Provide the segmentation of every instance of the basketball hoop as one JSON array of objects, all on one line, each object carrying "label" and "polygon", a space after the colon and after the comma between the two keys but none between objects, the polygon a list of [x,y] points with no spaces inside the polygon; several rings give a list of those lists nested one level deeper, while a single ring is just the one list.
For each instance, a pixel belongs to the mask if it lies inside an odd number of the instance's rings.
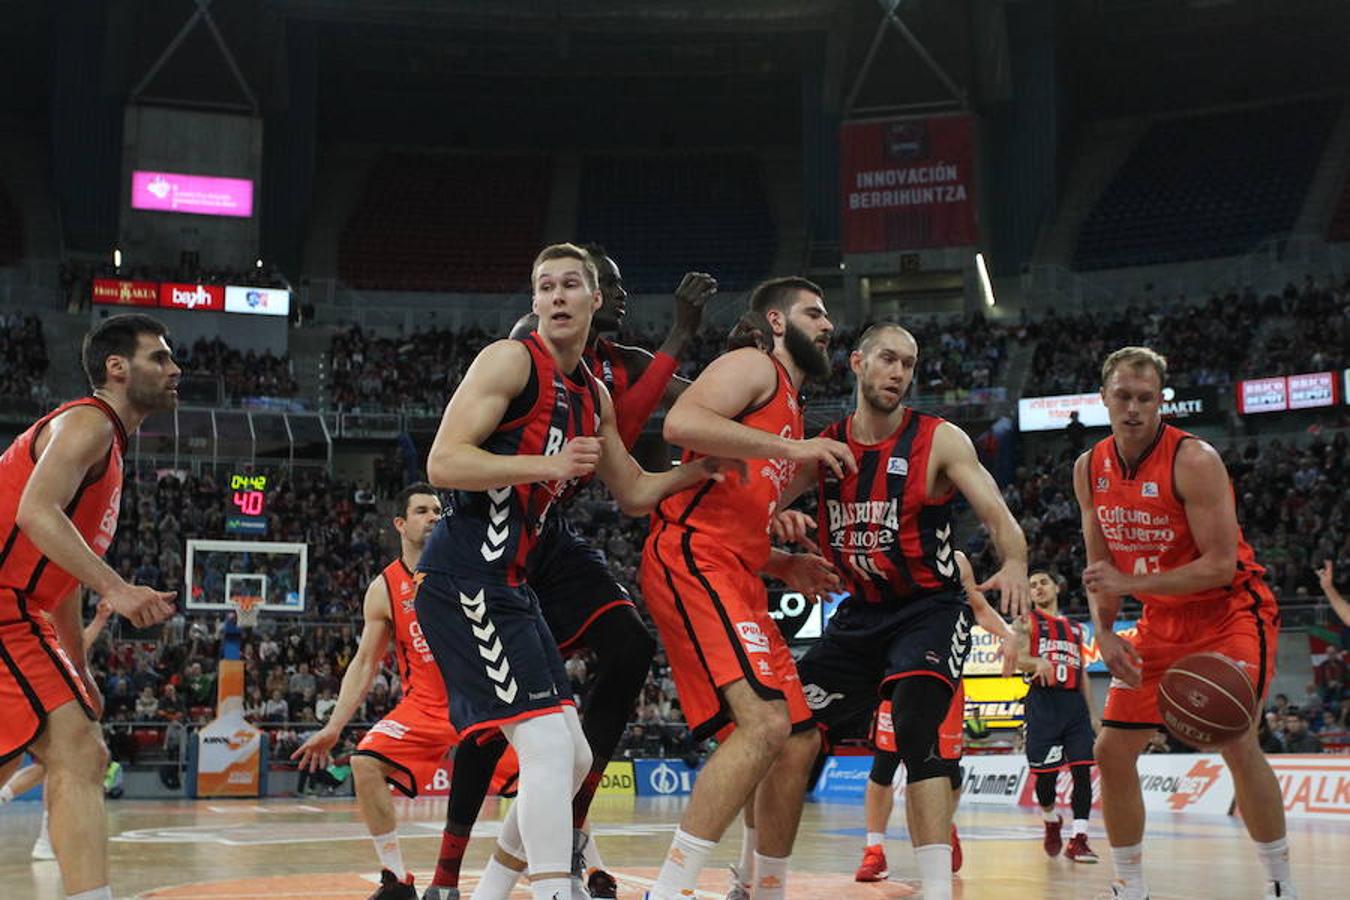
[{"label": "basketball hoop", "polygon": [[237,625],[241,628],[252,628],[256,626],[261,611],[263,596],[244,593],[238,593],[228,598],[228,601],[235,611]]}]

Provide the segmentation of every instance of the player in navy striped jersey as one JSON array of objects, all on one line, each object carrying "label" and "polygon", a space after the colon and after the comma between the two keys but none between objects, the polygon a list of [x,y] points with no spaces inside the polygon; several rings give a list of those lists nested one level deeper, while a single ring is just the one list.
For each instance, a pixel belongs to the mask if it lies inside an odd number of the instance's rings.
[{"label": "player in navy striped jersey", "polygon": [[1036,796],[1042,811],[1045,829],[1043,844],[1048,856],[1057,856],[1063,846],[1060,817],[1055,810],[1056,783],[1061,769],[1068,766],[1073,777],[1073,834],[1064,855],[1073,862],[1096,863],[1100,858],[1087,844],[1087,823],[1092,801],[1091,770],[1093,763],[1093,744],[1099,723],[1092,713],[1093,701],[1090,680],[1084,668],[1082,633],[1078,625],[1058,615],[1059,582],[1049,572],[1037,571],[1029,579],[1033,609],[1013,626],[1019,634],[1019,669],[1026,673],[1031,686],[1025,700],[1026,747],[1029,769],[1036,777]]}]

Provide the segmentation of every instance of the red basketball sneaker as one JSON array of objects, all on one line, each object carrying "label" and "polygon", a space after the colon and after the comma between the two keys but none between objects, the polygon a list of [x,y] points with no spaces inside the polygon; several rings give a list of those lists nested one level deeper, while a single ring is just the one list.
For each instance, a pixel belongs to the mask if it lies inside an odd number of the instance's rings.
[{"label": "red basketball sneaker", "polygon": [[1078,863],[1099,863],[1099,857],[1090,847],[1087,842],[1087,837],[1084,833],[1073,836],[1064,852],[1065,858]]},{"label": "red basketball sneaker", "polygon": [[862,861],[855,874],[855,881],[862,882],[878,882],[887,879],[889,874],[885,853],[882,844],[865,847]]},{"label": "red basketball sneaker", "polygon": [[956,825],[953,823],[951,830],[951,838],[950,840],[952,852],[951,863],[951,872],[956,873],[960,871],[963,861],[963,855],[959,836]]},{"label": "red basketball sneaker", "polygon": [[1061,833],[1062,819],[1057,817],[1054,822],[1045,822],[1045,833],[1043,844],[1046,854],[1052,857],[1058,856],[1063,846]]}]

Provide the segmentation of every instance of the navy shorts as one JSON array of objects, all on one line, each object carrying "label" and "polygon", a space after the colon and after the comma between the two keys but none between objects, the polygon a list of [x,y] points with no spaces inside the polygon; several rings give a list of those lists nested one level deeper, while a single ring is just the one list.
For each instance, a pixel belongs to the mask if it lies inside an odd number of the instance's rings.
[{"label": "navy shorts", "polygon": [[798,670],[808,704],[818,722],[827,728],[832,740],[867,736],[878,700],[887,697],[895,680],[916,675],[936,677],[954,688],[959,684],[971,641],[971,614],[965,598],[951,591],[901,603],[866,604],[851,596],[840,605],[821,638],[798,662]]},{"label": "navy shorts", "polygon": [[1026,750],[1029,770],[1034,773],[1057,771],[1065,766],[1093,764],[1094,736],[1089,708],[1081,692],[1056,688],[1032,687],[1025,696]]},{"label": "navy shorts", "polygon": [[527,578],[539,599],[546,622],[563,654],[583,647],[585,632],[596,619],[613,608],[634,605],[628,591],[614,578],[603,553],[577,534],[570,523],[560,515],[550,514],[527,561]]},{"label": "navy shorts", "polygon": [[444,679],[449,700],[450,720],[463,739],[573,705],[569,682],[559,650],[545,622],[535,593],[526,585],[514,586],[427,570],[416,596],[416,616]]}]

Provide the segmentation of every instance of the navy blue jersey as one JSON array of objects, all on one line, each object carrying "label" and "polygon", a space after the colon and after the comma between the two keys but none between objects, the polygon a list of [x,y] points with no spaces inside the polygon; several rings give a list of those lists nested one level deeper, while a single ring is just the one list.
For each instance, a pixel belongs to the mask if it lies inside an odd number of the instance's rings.
[{"label": "navy blue jersey", "polygon": [[[498,578],[513,586],[524,583],[526,560],[542,529],[545,517],[555,500],[569,490],[573,480],[512,485],[485,491],[452,491],[446,504],[448,511],[431,534],[418,569],[447,573],[473,573],[486,581]],[[600,395],[594,376],[581,364],[571,375],[561,372],[536,331],[521,339],[532,356],[532,372],[529,384],[507,412],[507,417],[481,447],[488,452],[505,455],[551,455],[561,452],[566,442],[576,437],[597,435],[600,422]]]}]

